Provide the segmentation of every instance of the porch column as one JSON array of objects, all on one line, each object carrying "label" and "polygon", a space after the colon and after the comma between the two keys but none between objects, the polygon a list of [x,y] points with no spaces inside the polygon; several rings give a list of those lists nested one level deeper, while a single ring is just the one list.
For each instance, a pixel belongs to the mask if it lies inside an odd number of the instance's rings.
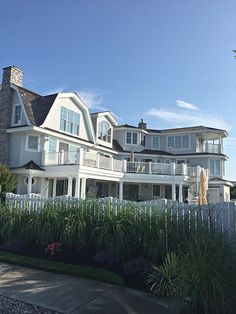
[{"label": "porch column", "polygon": [[82,178],[81,189],[81,199],[85,199],[86,197],[86,178],[84,177]]},{"label": "porch column", "polygon": [[181,182],[179,185],[179,202],[181,202],[182,204],[183,200],[183,185]]},{"label": "porch column", "polygon": [[80,188],[81,187],[80,182],[80,176],[77,176],[76,179],[75,194],[76,197],[80,198],[81,197]]},{"label": "porch column", "polygon": [[70,177],[68,177],[68,186],[67,195],[72,196],[72,183],[73,179],[70,175]]},{"label": "porch column", "polygon": [[176,183],[172,184],[172,201],[176,201],[176,184],[174,184]]},{"label": "porch column", "polygon": [[55,177],[53,180],[53,197],[56,197],[56,190],[57,180]]},{"label": "porch column", "polygon": [[28,178],[27,190],[27,194],[31,194],[32,192],[32,178],[30,175]]},{"label": "porch column", "polygon": [[122,200],[123,200],[123,182],[119,182],[119,199]]}]

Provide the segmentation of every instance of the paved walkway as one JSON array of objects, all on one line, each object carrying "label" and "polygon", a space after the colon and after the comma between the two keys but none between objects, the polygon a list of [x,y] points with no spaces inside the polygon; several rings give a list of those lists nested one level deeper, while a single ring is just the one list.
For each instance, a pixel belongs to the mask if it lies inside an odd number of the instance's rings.
[{"label": "paved walkway", "polygon": [[154,313],[161,314],[170,313],[161,302],[157,300],[154,296],[138,291],[132,289],[122,288],[113,285],[85,279],[41,271],[23,267],[0,263],[0,295],[9,297],[62,313],[79,314],[93,313],[116,314],[150,314]]}]

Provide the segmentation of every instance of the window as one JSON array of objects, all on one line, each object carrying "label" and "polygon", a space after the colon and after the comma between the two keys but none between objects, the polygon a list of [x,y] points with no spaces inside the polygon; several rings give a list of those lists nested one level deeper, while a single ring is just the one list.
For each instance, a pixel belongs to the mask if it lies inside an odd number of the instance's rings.
[{"label": "window", "polygon": [[132,144],[137,145],[138,143],[138,133],[134,132],[127,132],[126,135],[126,144]]},{"label": "window", "polygon": [[13,123],[16,124],[16,125],[21,123],[21,119],[22,111],[21,105],[18,105],[14,106],[14,119]]},{"label": "window", "polygon": [[38,151],[39,149],[39,137],[37,136],[28,136],[28,138],[27,149],[31,151]]},{"label": "window", "polygon": [[160,137],[158,136],[153,136],[153,148],[159,149],[160,147]]},{"label": "window", "polygon": [[153,185],[153,197],[160,197],[160,185]]},{"label": "window", "polygon": [[111,130],[110,125],[105,121],[103,121],[98,124],[98,139],[99,139],[103,141],[109,142],[110,144],[111,140]]},{"label": "window", "polygon": [[219,176],[221,175],[221,161],[219,160],[210,159],[210,175]]},{"label": "window", "polygon": [[49,159],[54,160],[56,156],[57,144],[57,140],[54,138],[50,137],[49,139],[48,146],[49,155]]},{"label": "window", "polygon": [[80,118],[79,114],[64,107],[61,107],[60,124],[60,130],[61,130],[68,133],[76,135],[79,135],[79,123]]},{"label": "window", "polygon": [[169,149],[189,149],[189,135],[177,135],[175,136],[168,136],[167,142],[168,148]]},{"label": "window", "polygon": [[168,139],[168,149],[173,149],[174,147],[174,136],[169,136]]},{"label": "window", "polygon": [[141,134],[141,145],[145,147],[146,138],[144,134]]}]

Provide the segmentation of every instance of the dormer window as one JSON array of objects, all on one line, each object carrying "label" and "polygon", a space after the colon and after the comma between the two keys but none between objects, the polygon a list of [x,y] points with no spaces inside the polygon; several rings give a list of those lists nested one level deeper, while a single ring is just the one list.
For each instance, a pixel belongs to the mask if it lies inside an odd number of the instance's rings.
[{"label": "dormer window", "polygon": [[105,141],[110,143],[111,141],[111,128],[109,124],[105,121],[101,121],[103,122],[99,122],[98,127],[98,139],[104,141]]},{"label": "dormer window", "polygon": [[138,133],[136,132],[127,132],[126,135],[126,144],[132,144],[137,145],[138,141]]},{"label": "dormer window", "polygon": [[15,125],[19,125],[21,122],[22,110],[21,105],[15,105],[14,107],[14,111],[13,124]]},{"label": "dormer window", "polygon": [[79,122],[80,118],[79,114],[64,107],[61,107],[60,122],[60,130],[61,130],[68,133],[76,135],[79,135]]}]

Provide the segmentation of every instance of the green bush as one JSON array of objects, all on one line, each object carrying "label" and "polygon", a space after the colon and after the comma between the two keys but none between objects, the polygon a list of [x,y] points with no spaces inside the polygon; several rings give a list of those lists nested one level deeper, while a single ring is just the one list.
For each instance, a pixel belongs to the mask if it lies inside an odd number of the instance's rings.
[{"label": "green bush", "polygon": [[200,232],[196,233],[193,232],[194,236],[187,240],[182,241],[184,244],[182,250],[174,254],[168,254],[162,266],[154,266],[153,271],[149,276],[148,284],[151,285],[151,290],[158,295],[165,295],[170,296],[174,299],[187,300],[186,305],[186,312],[191,313],[214,313],[218,314],[225,313],[235,313],[236,299],[236,259],[234,247],[229,243],[216,231],[209,232],[206,228],[202,227]]},{"label": "green bush", "polygon": [[0,164],[0,200],[6,193],[11,192],[12,192],[15,190],[17,181],[16,176],[11,172],[7,166]]}]

